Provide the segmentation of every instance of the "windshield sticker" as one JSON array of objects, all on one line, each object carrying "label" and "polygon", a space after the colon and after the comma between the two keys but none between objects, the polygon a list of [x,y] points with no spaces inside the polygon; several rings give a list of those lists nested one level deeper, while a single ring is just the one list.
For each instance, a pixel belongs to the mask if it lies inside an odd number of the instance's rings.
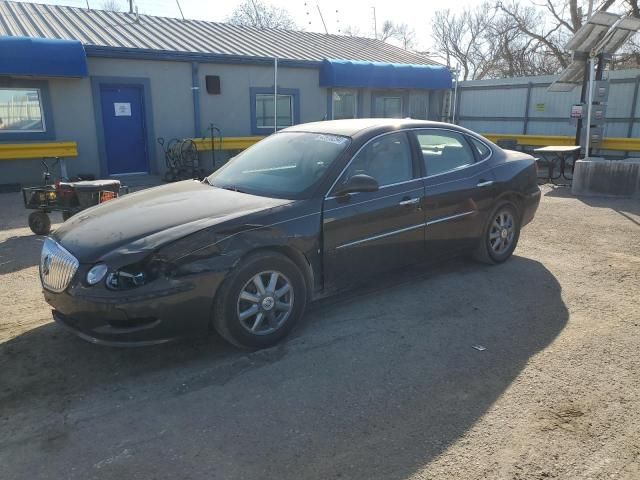
[{"label": "windshield sticker", "polygon": [[322,141],[336,144],[341,145],[345,143],[348,139],[344,137],[331,135],[321,134],[323,135],[317,135],[315,138],[316,141]]}]

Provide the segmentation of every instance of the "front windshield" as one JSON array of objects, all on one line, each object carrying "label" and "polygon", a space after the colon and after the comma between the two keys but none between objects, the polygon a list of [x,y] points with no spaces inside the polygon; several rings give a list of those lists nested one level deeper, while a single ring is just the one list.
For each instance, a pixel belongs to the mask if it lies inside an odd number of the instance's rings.
[{"label": "front windshield", "polygon": [[347,137],[324,134],[301,132],[282,132],[268,137],[236,156],[207,179],[208,183],[216,187],[236,190],[241,192],[285,198],[300,198],[302,194],[320,180],[330,166],[346,148],[351,140]]}]

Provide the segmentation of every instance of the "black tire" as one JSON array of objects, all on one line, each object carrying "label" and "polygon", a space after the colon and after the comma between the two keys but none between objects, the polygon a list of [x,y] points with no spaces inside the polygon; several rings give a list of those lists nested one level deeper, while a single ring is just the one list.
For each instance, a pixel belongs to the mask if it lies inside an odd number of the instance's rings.
[{"label": "black tire", "polygon": [[[518,243],[520,232],[520,216],[517,207],[512,202],[504,201],[498,204],[492,211],[483,230],[481,241],[473,256],[478,261],[489,264],[498,264],[507,260],[513,253]],[[505,224],[504,228],[499,228],[500,219],[510,218],[512,222],[513,231],[508,228],[508,220]],[[505,247],[501,249],[495,247],[498,240]],[[508,245],[502,242],[510,238]],[[507,231],[506,238],[504,231]]]},{"label": "black tire", "polygon": [[62,217],[63,221],[66,221],[73,216],[73,213],[70,211],[62,211]]},{"label": "black tire", "polygon": [[[275,252],[259,252],[248,257],[237,266],[226,278],[218,292],[214,306],[212,323],[214,328],[225,340],[238,347],[249,349],[259,349],[269,347],[275,344],[287,335],[303,315],[306,306],[307,294],[307,286],[303,275],[295,263],[285,256]],[[272,319],[266,319],[268,315],[272,315],[274,323],[278,321],[274,318],[279,315],[277,307],[271,306],[272,311],[264,311],[264,332],[252,333],[247,325],[241,321],[239,313],[245,304],[240,298],[241,293],[248,287],[255,277],[262,273],[266,275],[275,272],[281,274],[280,281],[289,284],[292,295],[289,299],[290,308],[288,315],[280,317],[282,322],[272,332],[267,331],[272,327]],[[256,308],[263,312],[263,303],[269,296],[276,305],[280,303],[275,295],[271,295],[267,290],[264,295],[260,295],[256,288],[255,295],[263,300],[256,303]],[[246,322],[252,322],[249,318]]]},{"label": "black tire", "polygon": [[47,235],[51,230],[51,222],[49,217],[47,213],[40,211],[35,211],[30,214],[28,218],[28,223],[31,230],[34,234],[39,235]]}]

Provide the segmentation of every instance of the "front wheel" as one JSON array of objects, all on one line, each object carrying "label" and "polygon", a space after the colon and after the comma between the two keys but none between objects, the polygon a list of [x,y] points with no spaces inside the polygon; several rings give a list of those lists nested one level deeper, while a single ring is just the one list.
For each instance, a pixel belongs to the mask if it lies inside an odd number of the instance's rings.
[{"label": "front wheel", "polygon": [[492,212],[483,231],[483,236],[479,245],[473,257],[484,263],[495,264],[504,262],[511,256],[517,245],[520,232],[520,221],[517,208],[512,202],[502,202]]},{"label": "front wheel", "polygon": [[51,230],[51,222],[49,217],[47,213],[42,211],[37,211],[30,213],[28,219],[28,223],[31,230],[34,234],[39,235],[47,235]]},{"label": "front wheel", "polygon": [[217,332],[230,343],[240,347],[254,349],[265,348],[273,345],[286,336],[303,314],[306,306],[307,290],[304,277],[296,265],[286,256],[273,252],[263,252],[250,256],[231,272],[218,292],[213,315],[213,324]]}]

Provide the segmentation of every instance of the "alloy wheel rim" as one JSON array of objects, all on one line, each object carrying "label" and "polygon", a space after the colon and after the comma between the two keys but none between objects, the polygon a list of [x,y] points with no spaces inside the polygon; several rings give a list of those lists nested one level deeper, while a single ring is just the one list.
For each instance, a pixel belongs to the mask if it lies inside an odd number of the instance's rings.
[{"label": "alloy wheel rim", "polygon": [[265,335],[275,332],[284,324],[291,314],[294,300],[294,291],[290,281],[283,273],[276,271],[263,271],[250,278],[241,290],[237,302],[237,314],[241,324],[249,333],[256,335]]},{"label": "alloy wheel rim", "polygon": [[502,254],[509,250],[513,242],[515,235],[515,222],[512,214],[507,210],[502,210],[497,214],[492,223],[489,230],[489,245],[493,252],[497,254]]}]

